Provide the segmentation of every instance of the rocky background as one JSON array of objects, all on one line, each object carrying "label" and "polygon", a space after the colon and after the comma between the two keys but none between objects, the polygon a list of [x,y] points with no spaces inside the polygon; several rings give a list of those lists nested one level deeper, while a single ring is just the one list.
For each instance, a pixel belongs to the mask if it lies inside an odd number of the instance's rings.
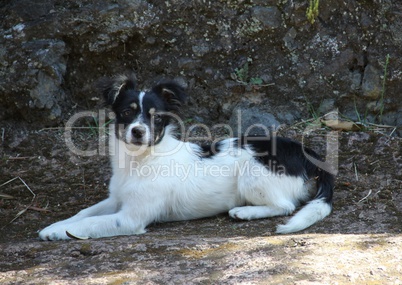
[{"label": "rocky background", "polygon": [[139,87],[146,88],[163,78],[174,79],[186,87],[191,96],[188,119],[209,124],[220,122],[234,122],[236,110],[241,109],[247,119],[268,124],[290,124],[338,109],[344,118],[364,124],[371,123],[399,126],[394,135],[401,135],[402,116],[401,93],[402,69],[401,51],[402,39],[402,2],[387,0],[344,0],[320,1],[317,18],[308,20],[309,1],[263,0],[244,1],[240,0],[211,1],[191,0],[164,1],[118,0],[113,1],[5,0],[0,3],[1,24],[0,43],[0,120],[21,124],[27,123],[37,127],[62,125],[71,115],[80,110],[97,109],[102,103],[93,85],[100,77],[133,71],[137,75]]}]

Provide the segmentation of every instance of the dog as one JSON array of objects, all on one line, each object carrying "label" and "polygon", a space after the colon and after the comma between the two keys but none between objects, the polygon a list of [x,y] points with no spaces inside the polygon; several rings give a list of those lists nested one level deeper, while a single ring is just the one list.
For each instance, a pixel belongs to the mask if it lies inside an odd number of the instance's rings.
[{"label": "dog", "polygon": [[317,153],[290,139],[279,137],[269,137],[243,136],[221,140],[209,145],[200,145],[178,139],[176,128],[178,117],[187,97],[183,88],[174,82],[161,82],[148,91],[137,91],[135,79],[129,76],[120,76],[102,81],[102,92],[106,103],[115,114],[115,127],[112,133],[111,160],[113,174],[110,181],[108,198],[80,212],[71,218],[52,224],[38,233],[41,240],[85,239],[140,234],[145,233],[148,225],[155,222],[181,221],[214,216],[227,211],[232,219],[251,220],[292,214],[298,206],[303,206],[286,224],[277,226],[276,233],[281,234],[291,233],[303,230],[328,216],[332,210],[332,200],[334,184],[334,176],[312,163],[306,156],[320,159]]}]

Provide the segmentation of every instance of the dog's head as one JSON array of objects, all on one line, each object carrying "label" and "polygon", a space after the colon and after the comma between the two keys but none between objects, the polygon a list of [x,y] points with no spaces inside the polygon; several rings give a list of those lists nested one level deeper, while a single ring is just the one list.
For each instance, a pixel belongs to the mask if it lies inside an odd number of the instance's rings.
[{"label": "dog's head", "polygon": [[164,136],[166,127],[171,123],[172,118],[176,118],[182,105],[185,101],[187,97],[182,87],[174,82],[166,82],[158,84],[148,91],[140,91],[136,90],[135,78],[126,76],[121,76],[111,79],[104,79],[99,83],[107,106],[110,106],[115,114],[115,120],[116,126],[115,130],[117,138],[128,144],[139,146],[151,146],[159,143]]}]

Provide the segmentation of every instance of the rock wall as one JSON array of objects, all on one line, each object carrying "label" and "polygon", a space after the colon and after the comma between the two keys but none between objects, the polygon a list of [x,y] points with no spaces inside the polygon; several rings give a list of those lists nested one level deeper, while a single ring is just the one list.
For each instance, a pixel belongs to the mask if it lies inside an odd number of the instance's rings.
[{"label": "rock wall", "polygon": [[234,0],[217,1],[185,0],[166,1],[118,0],[113,1],[10,0],[0,3],[1,22],[0,41],[0,119],[25,121],[43,126],[60,124],[78,110],[96,108],[101,103],[93,85],[99,77],[134,71],[142,88],[148,87],[162,78],[175,79],[187,88],[191,96],[189,118],[206,123],[234,121],[235,110],[246,112],[245,117],[275,124],[291,124],[298,119],[311,117],[314,112],[324,113],[337,108],[349,119],[395,125],[402,125],[402,71],[401,67],[402,23],[402,2],[387,0],[345,0],[321,1],[315,22],[311,23],[305,15],[310,1]]}]

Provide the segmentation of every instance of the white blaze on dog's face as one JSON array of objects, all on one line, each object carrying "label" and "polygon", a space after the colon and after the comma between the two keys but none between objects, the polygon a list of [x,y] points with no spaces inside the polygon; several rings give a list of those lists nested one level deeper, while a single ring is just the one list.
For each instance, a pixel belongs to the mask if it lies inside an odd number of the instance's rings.
[{"label": "white blaze on dog's face", "polygon": [[105,82],[103,87],[106,103],[111,106],[116,116],[115,122],[116,124],[116,137],[127,144],[139,146],[145,145],[150,146],[157,144],[162,140],[166,127],[170,122],[172,112],[177,113],[181,105],[185,100],[186,96],[183,89],[177,84],[173,82],[163,83],[157,85],[149,91],[144,91],[140,92],[135,90],[135,84],[133,79],[123,76]]}]

